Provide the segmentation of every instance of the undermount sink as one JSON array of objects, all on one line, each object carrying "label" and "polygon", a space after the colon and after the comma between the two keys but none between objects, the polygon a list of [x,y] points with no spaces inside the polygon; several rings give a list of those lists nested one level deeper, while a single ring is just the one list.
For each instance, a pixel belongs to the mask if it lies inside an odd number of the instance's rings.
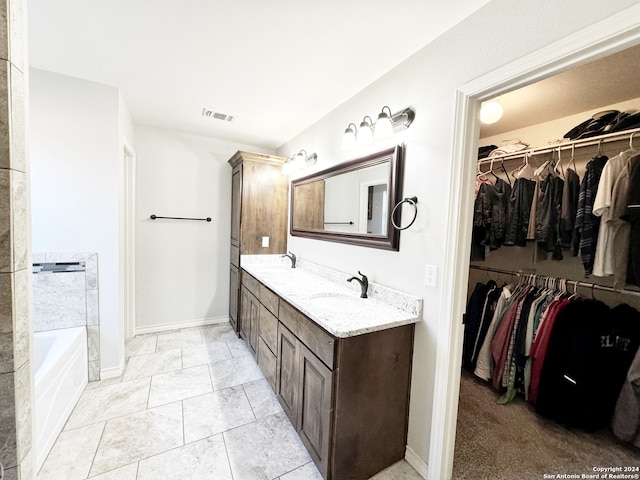
[{"label": "undermount sink", "polygon": [[355,312],[363,309],[367,300],[338,293],[322,293],[312,295],[310,298],[311,303],[318,307],[337,312]]},{"label": "undermount sink", "polygon": [[281,265],[283,266],[270,266],[258,269],[261,273],[270,274],[279,273],[283,273],[295,271],[294,269],[293,269],[289,266]]}]

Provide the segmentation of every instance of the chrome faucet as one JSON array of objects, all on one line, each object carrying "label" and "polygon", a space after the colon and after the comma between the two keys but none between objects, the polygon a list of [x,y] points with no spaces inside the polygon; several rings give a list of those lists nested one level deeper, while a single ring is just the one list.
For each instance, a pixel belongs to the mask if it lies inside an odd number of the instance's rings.
[{"label": "chrome faucet", "polygon": [[296,262],[297,260],[296,255],[289,251],[289,254],[282,255],[281,258],[285,258],[286,257],[290,258],[291,262],[291,268],[296,268]]},{"label": "chrome faucet", "polygon": [[368,286],[368,280],[367,276],[366,276],[359,271],[358,270],[358,274],[361,275],[362,279],[359,278],[355,276],[348,279],[347,281],[351,283],[354,279],[355,280],[359,282],[361,287],[361,293],[360,297],[363,298],[368,298],[367,294]]}]

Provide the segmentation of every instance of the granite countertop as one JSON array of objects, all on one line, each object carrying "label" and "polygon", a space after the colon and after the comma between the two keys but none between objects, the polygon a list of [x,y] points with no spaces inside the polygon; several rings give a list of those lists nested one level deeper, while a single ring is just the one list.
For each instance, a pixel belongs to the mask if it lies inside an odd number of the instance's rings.
[{"label": "granite countertop", "polygon": [[422,315],[422,299],[369,282],[368,298],[364,299],[360,298],[360,284],[354,281],[349,283],[345,280],[352,276],[298,258],[297,269],[290,268],[290,260],[279,255],[243,255],[241,259],[242,268],[293,306],[309,317],[334,337],[349,337],[409,324],[419,322]]}]

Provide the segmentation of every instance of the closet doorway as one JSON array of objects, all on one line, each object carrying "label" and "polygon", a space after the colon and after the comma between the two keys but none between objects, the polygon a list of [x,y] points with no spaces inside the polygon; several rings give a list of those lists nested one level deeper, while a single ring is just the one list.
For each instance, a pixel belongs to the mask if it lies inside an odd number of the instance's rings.
[{"label": "closet doorway", "polygon": [[[496,386],[487,375],[487,368],[479,368],[483,344],[490,346],[495,327],[489,325],[492,315],[485,310],[495,305],[503,286],[528,282],[584,297],[598,300],[611,307],[625,303],[640,311],[640,287],[615,285],[622,291],[613,291],[613,276],[594,276],[583,252],[574,257],[571,246],[573,225],[563,225],[569,236],[562,239],[560,232],[555,232],[549,245],[543,245],[536,236],[535,223],[533,229],[521,234],[522,226],[508,240],[482,229],[474,230],[467,290],[467,302],[475,290],[473,302],[480,298],[480,323],[466,325],[452,478],[462,480],[483,478],[506,479],[550,478],[543,475],[594,475],[594,467],[631,467],[640,465],[640,449],[621,441],[612,434],[608,424],[593,431],[567,426],[538,414],[533,404],[524,398],[525,368],[514,371],[518,393],[505,394],[505,385]],[[493,98],[503,106],[504,115],[497,123],[479,126],[479,147],[502,152],[479,160],[477,177],[482,196],[485,182],[490,183],[492,193],[510,193],[517,176],[532,178],[535,171],[541,179],[551,172],[567,187],[569,175],[578,175],[578,185],[584,177],[587,165],[593,158],[600,156],[611,158],[633,147],[640,153],[640,122],[613,127],[620,112],[640,112],[640,90],[636,72],[640,71],[640,46],[633,46]],[[581,124],[582,132],[568,133]],[[597,122],[605,115],[613,120]],[[516,338],[516,328],[511,331],[512,341]],[[527,218],[536,214],[527,211]],[[528,198],[530,206],[536,199]],[[568,143],[566,136],[574,137]]]},{"label": "closet doorway", "polygon": [[[624,19],[622,15],[615,20],[627,24],[622,25],[609,22],[595,25],[579,35],[571,36],[532,55],[466,85],[459,89],[456,120],[456,141],[454,145],[454,177],[462,179],[460,189],[451,193],[451,211],[454,221],[449,233],[449,242],[459,246],[454,257],[448,259],[445,266],[451,273],[448,283],[451,287],[451,326],[439,337],[439,344],[444,353],[439,352],[436,367],[436,404],[433,416],[429,470],[438,478],[543,478],[544,473],[572,473],[543,470],[546,464],[550,469],[561,464],[566,452],[561,441],[556,442],[554,452],[558,461],[539,459],[540,471],[516,472],[523,459],[515,444],[510,457],[500,458],[485,454],[484,460],[498,467],[507,464],[507,470],[488,470],[483,473],[472,464],[470,458],[454,458],[456,423],[458,416],[458,401],[462,347],[463,326],[456,323],[466,309],[466,295],[471,279],[469,273],[469,250],[471,233],[473,194],[479,128],[475,122],[481,101],[502,96],[523,86],[547,79],[553,74],[611,55],[640,43],[640,29]],[[508,434],[488,441],[497,444],[508,442]],[[592,105],[583,110],[588,111],[598,107]],[[518,426],[518,433],[524,434],[524,428]],[[566,131],[560,131],[556,133],[560,138]],[[460,396],[460,408],[465,408]]]}]

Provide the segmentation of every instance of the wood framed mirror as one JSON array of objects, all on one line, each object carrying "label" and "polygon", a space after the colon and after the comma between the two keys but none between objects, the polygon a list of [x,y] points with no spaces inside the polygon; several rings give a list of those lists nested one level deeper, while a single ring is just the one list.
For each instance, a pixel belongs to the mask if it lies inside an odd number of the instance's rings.
[{"label": "wood framed mirror", "polygon": [[[290,224],[290,234],[296,236],[397,251],[399,247],[400,232],[392,226],[391,215],[394,207],[401,199],[403,159],[403,145],[393,147],[346,162],[295,180],[291,181]],[[399,226],[399,208],[395,220]]]}]

